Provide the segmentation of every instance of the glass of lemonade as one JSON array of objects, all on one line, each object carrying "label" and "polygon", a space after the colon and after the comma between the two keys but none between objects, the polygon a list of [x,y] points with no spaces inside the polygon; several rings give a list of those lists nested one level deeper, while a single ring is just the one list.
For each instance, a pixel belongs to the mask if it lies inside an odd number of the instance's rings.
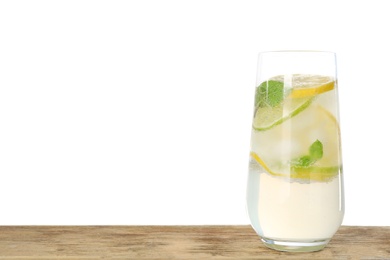
[{"label": "glass of lemonade", "polygon": [[251,224],[266,246],[280,251],[301,252],[317,251],[324,248],[341,225],[344,213],[344,202],[342,164],[336,68],[336,54],[331,52],[311,51],[277,51],[259,53],[251,138],[250,157],[247,187],[247,209]]}]

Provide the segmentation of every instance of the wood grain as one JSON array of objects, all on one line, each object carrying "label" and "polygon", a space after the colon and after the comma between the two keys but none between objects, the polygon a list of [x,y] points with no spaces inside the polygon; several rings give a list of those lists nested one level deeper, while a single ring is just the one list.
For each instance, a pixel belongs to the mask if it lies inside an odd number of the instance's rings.
[{"label": "wood grain", "polygon": [[322,251],[311,253],[287,253],[271,250],[262,245],[258,237],[250,226],[1,226],[0,231],[0,259],[138,259],[266,259],[363,259],[367,260],[390,259],[390,227],[357,227],[345,226],[341,227],[328,246]]}]

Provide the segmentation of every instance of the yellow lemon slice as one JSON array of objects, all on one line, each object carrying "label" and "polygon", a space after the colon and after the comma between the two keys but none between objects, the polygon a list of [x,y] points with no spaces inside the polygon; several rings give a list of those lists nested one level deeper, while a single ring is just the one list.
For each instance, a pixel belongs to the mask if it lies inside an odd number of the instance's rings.
[{"label": "yellow lemon slice", "polygon": [[291,92],[288,98],[296,98],[311,97],[334,89],[335,85],[335,81],[333,77],[320,75],[300,74],[294,74],[290,77],[278,76],[271,78],[273,80],[279,81],[284,83],[285,87],[291,87]]}]

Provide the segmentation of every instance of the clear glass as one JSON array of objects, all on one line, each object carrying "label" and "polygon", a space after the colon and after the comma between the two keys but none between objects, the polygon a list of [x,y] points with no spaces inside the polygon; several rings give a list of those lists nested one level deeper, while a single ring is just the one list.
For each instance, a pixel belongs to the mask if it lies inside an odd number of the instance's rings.
[{"label": "clear glass", "polygon": [[341,225],[344,214],[344,202],[342,164],[336,67],[336,54],[331,52],[309,51],[280,51],[259,53],[252,128],[249,168],[247,184],[247,209],[251,224],[266,246],[280,251],[301,252],[317,251],[324,248]]}]

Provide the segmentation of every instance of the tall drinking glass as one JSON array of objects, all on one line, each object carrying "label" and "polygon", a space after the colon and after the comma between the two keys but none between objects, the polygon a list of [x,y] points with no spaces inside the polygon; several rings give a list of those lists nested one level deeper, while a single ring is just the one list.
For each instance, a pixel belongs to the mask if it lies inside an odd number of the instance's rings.
[{"label": "tall drinking glass", "polygon": [[260,53],[258,62],[257,85],[256,83],[247,190],[247,210],[253,228],[267,247],[281,251],[302,252],[318,251],[324,248],[341,225],[344,213],[343,181],[336,68],[336,55],[330,52],[310,51],[279,51]]}]

